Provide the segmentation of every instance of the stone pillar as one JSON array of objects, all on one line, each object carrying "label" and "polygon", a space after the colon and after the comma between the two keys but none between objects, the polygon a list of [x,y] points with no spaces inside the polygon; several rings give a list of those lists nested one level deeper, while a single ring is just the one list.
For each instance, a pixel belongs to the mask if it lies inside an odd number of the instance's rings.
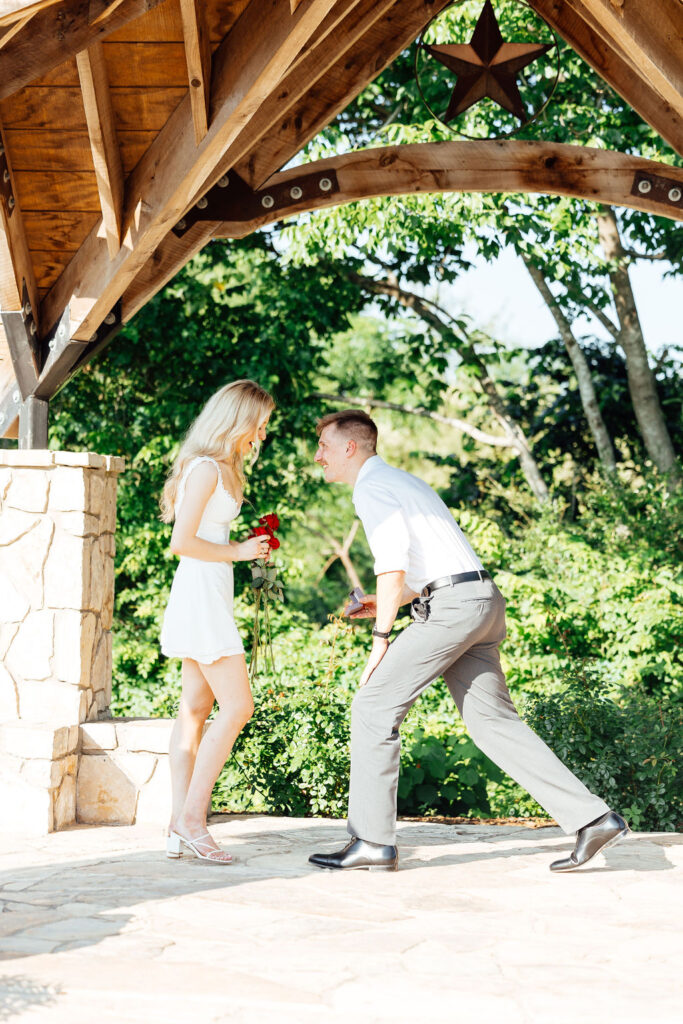
[{"label": "stone pillar", "polygon": [[[46,832],[75,822],[75,786],[78,725],[106,716],[111,694],[111,632],[114,591],[114,541],[117,475],[125,468],[123,458],[46,450],[5,450],[0,452],[0,717],[0,829]],[[45,761],[40,770],[32,761]]]}]

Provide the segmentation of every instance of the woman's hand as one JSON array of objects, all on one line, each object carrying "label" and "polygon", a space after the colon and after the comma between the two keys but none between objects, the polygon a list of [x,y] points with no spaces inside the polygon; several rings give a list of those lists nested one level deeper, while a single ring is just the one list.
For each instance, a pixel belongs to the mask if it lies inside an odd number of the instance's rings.
[{"label": "woman's hand", "polygon": [[263,559],[268,560],[270,552],[270,547],[267,536],[261,536],[251,537],[236,545],[236,554],[233,560],[238,561],[251,561],[257,559]]}]

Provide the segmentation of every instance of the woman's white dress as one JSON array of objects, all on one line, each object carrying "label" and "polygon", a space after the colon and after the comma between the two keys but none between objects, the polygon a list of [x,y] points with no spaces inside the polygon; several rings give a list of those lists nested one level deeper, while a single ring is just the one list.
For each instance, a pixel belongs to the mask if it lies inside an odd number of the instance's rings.
[{"label": "woman's white dress", "polygon": [[[161,649],[163,654],[170,657],[191,658],[206,665],[224,656],[244,653],[244,648],[234,620],[233,609],[234,584],[232,562],[212,562],[181,556],[173,581],[161,631]],[[198,464],[205,461],[214,464],[218,475],[216,488],[208,500],[196,534],[199,538],[223,545],[229,541],[231,523],[239,515],[240,507],[224,487],[220,467],[215,460],[207,456],[199,456],[192,460],[185,469],[179,483],[175,505],[176,517],[180,509],[189,475]]]}]

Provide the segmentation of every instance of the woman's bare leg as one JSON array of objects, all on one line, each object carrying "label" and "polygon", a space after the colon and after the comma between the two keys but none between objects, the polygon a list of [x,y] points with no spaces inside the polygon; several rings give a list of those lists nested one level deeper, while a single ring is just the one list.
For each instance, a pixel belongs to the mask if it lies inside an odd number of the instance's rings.
[{"label": "woman's bare leg", "polygon": [[169,749],[169,758],[172,788],[172,808],[169,831],[176,830],[178,821],[186,799],[204,726],[214,704],[214,695],[197,662],[191,659],[182,659],[182,690],[177,718],[172,731]]},{"label": "woman's bare leg", "polygon": [[200,742],[184,805],[177,821],[177,828],[181,835],[190,838],[206,832],[206,817],[213,786],[229,755],[236,738],[253,713],[254,708],[244,656],[237,655],[223,658],[209,665],[203,664],[199,667],[219,706],[219,710]]}]

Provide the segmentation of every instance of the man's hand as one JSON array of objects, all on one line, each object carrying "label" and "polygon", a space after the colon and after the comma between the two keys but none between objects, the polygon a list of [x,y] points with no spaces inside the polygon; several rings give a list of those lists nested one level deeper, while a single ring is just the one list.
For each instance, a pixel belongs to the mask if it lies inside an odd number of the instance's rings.
[{"label": "man's hand", "polygon": [[360,600],[363,605],[363,609],[350,614],[350,619],[372,618],[376,618],[377,606],[376,594],[370,594],[368,595],[364,595]]},{"label": "man's hand", "polygon": [[369,680],[372,674],[378,666],[383,658],[389,646],[389,641],[378,637],[374,637],[370,655],[367,663],[360,678],[359,687],[365,686]]}]

